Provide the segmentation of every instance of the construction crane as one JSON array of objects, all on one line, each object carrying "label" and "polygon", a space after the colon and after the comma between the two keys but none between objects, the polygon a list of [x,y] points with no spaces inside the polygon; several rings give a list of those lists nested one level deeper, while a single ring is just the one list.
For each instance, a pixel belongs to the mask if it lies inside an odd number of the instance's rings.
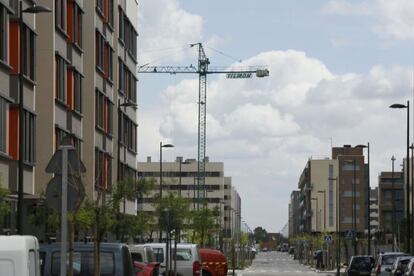
[{"label": "construction crane", "polygon": [[203,187],[203,200],[206,196],[205,183],[205,167],[206,145],[206,123],[207,75],[212,74],[226,74],[227,78],[231,79],[250,78],[254,75],[259,78],[265,77],[269,76],[269,70],[262,66],[234,67],[230,68],[226,67],[209,67],[210,62],[205,53],[202,43],[190,44],[190,47],[198,46],[198,67],[191,66],[154,66],[144,65],[139,67],[137,73],[157,73],[180,74],[199,74],[199,89],[198,112],[198,157],[197,178],[197,209],[199,209],[200,195],[200,187]]}]

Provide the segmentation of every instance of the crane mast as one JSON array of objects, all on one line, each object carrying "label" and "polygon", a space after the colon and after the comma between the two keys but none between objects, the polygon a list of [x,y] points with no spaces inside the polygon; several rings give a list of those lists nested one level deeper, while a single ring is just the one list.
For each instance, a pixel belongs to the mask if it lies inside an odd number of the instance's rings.
[{"label": "crane mast", "polygon": [[[137,73],[167,73],[171,74],[184,73],[194,73],[199,75],[199,89],[198,112],[198,152],[197,183],[197,211],[199,207],[201,195],[205,206],[208,204],[204,200],[206,197],[205,174],[206,142],[206,125],[207,115],[206,111],[207,95],[207,74],[226,74],[228,78],[232,79],[241,78],[251,78],[253,74],[260,78],[269,76],[269,70],[264,67],[251,66],[247,67],[224,68],[216,67],[209,69],[210,62],[205,53],[202,43],[190,44],[190,47],[198,46],[198,65],[196,69],[193,65],[187,66],[148,66],[146,65],[139,67]],[[202,192],[200,195],[200,189],[201,188]]]}]

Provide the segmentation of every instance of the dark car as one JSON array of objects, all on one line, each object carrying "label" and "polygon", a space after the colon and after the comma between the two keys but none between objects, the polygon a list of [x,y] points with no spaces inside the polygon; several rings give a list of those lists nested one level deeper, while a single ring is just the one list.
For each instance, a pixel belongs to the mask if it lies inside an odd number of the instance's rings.
[{"label": "dark car", "polygon": [[396,276],[400,276],[404,275],[404,273],[409,263],[413,257],[414,256],[399,256],[395,261],[392,267],[393,268],[389,268],[385,271],[387,271],[391,273],[388,275]]},{"label": "dark car", "polygon": [[[131,255],[126,245],[118,243],[101,243],[100,248],[100,262],[101,276],[111,276],[115,275],[120,276],[135,276]],[[75,243],[73,251],[73,264],[72,264],[74,275],[89,276],[94,276],[94,243]],[[41,244],[39,251],[41,262],[41,275],[46,276],[60,276],[60,243],[55,243],[51,244]]]},{"label": "dark car", "polygon": [[346,273],[347,276],[371,275],[371,271],[374,266],[375,260],[372,256],[352,256],[349,265],[347,266]]}]

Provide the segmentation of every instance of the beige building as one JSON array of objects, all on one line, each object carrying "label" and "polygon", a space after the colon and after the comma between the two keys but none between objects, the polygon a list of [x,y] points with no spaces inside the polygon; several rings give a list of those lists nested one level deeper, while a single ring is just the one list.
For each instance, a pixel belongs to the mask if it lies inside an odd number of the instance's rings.
[{"label": "beige building", "polygon": [[[232,184],[231,177],[226,177],[224,171],[224,164],[221,162],[211,162],[206,157],[205,178],[205,189],[197,186],[197,162],[194,158],[185,160],[181,157],[177,157],[174,162],[162,161],[162,194],[174,193],[183,197],[191,199],[191,209],[202,208],[203,204],[201,201],[204,192],[208,208],[219,208],[220,214],[220,225],[222,230],[223,238],[230,237],[236,233],[240,233],[241,221],[241,201],[240,197]],[[151,157],[147,157],[147,162],[138,162],[139,176],[148,179],[154,179],[155,183],[154,190],[147,195],[137,207],[141,210],[151,212],[155,210],[153,203],[154,196],[160,193],[160,161],[153,162]]]},{"label": "beige building", "polygon": [[[97,189],[111,190],[118,180],[136,177],[137,135],[137,115],[136,110],[137,92],[136,88],[137,48],[137,14],[138,4],[136,0],[70,0],[39,0],[38,2],[54,9],[49,19],[39,20],[38,29],[39,44],[36,53],[43,65],[38,68],[38,89],[43,92],[36,97],[36,103],[39,107],[38,112],[37,150],[39,154],[36,175],[36,192],[41,193],[52,176],[45,173],[44,169],[55,151],[63,141],[68,141],[74,145],[87,169],[83,180],[87,196],[92,199],[96,196]],[[126,202],[126,213],[136,213],[134,202]]]}]

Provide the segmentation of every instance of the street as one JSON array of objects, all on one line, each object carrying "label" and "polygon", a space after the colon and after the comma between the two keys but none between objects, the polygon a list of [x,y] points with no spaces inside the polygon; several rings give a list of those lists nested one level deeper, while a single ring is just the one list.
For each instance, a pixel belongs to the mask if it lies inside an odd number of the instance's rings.
[{"label": "street", "polygon": [[260,252],[256,257],[251,266],[241,271],[237,271],[237,276],[257,275],[261,275],[265,276],[269,275],[303,275],[303,274],[311,276],[314,275],[322,275],[324,276],[329,274],[317,272],[307,267],[300,264],[297,260],[293,260],[292,256],[286,253],[278,252],[272,251],[274,252]]}]

